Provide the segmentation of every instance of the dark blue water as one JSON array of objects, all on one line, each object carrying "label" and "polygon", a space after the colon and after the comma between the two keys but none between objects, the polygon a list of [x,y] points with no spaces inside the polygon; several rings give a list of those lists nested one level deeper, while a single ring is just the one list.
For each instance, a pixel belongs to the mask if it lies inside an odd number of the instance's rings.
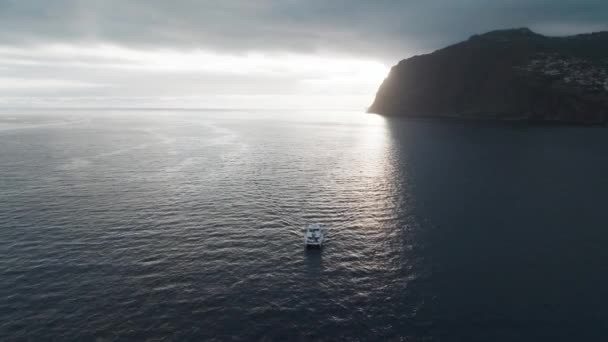
[{"label": "dark blue water", "polygon": [[[524,126],[391,120],[361,113],[260,111],[4,111],[0,115],[0,340],[381,340],[438,341],[605,340],[608,336],[608,133],[604,128]],[[329,242],[322,251],[304,251],[301,228],[309,222],[321,222],[330,227]]]}]

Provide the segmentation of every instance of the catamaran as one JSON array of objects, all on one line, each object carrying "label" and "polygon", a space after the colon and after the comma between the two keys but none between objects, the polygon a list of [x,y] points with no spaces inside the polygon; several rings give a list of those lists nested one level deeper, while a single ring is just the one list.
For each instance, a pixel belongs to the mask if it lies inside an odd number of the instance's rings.
[{"label": "catamaran", "polygon": [[326,230],[322,225],[318,223],[308,225],[305,229],[304,242],[306,247],[322,247],[325,240],[325,236]]}]

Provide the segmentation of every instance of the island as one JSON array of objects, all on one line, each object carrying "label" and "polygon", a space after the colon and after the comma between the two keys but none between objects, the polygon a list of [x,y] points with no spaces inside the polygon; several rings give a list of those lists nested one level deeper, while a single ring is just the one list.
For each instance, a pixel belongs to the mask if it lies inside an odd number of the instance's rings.
[{"label": "island", "polygon": [[379,89],[369,112],[389,116],[426,118],[478,119],[574,124],[606,124],[608,120],[608,32],[599,32],[562,37],[551,37],[538,34],[527,28],[500,30],[472,36],[468,40],[452,45],[429,54],[416,56],[403,60],[393,67]]}]

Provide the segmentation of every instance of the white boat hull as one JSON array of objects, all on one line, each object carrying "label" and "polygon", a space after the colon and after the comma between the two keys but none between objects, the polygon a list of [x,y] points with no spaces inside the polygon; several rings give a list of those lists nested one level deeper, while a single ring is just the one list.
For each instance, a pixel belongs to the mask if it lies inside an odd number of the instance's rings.
[{"label": "white boat hull", "polygon": [[307,248],[311,248],[315,247],[319,248],[322,247],[325,241],[325,236],[326,232],[325,228],[318,224],[312,224],[305,228],[304,243]]}]

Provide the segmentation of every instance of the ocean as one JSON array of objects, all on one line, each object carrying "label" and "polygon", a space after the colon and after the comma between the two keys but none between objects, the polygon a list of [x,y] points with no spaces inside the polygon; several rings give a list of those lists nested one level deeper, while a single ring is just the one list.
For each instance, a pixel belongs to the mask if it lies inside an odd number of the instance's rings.
[{"label": "ocean", "polygon": [[[599,341],[608,339],[608,130],[599,127],[533,126],[518,124],[446,122],[387,118],[361,112],[265,110],[110,110],[4,110],[0,111],[0,340],[43,340],[306,341],[310,340],[395,341]],[[301,228],[316,221],[328,227],[328,242],[322,250],[305,250]]]}]

